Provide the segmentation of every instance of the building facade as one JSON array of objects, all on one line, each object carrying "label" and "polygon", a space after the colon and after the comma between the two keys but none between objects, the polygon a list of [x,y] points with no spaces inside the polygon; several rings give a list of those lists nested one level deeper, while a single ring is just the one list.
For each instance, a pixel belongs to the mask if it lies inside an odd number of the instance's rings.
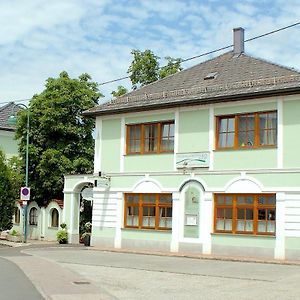
[{"label": "building facade", "polygon": [[106,247],[144,249],[156,251],[189,252],[204,254],[259,257],[281,259],[300,259],[300,164],[298,134],[300,127],[300,74],[293,70],[249,56],[244,53],[243,29],[234,29],[234,50],[129,93],[108,103],[96,107],[85,113],[96,118],[96,131],[94,169],[94,175],[65,176],[65,211],[71,243],[78,241],[79,189],[86,183],[94,184],[93,199],[92,244]]}]

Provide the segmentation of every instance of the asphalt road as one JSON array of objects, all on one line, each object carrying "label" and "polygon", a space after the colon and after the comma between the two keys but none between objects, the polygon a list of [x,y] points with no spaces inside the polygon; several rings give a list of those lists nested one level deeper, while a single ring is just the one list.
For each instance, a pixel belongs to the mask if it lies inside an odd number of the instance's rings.
[{"label": "asphalt road", "polygon": [[[13,263],[6,259],[0,257],[0,300],[22,300],[26,299],[35,300],[39,300],[44,299],[36,289],[31,282],[19,267]],[[0,251],[0,255],[3,248],[1,246]]]},{"label": "asphalt road", "polygon": [[83,248],[77,249],[67,248],[53,249],[27,249],[25,253],[55,262],[79,274],[100,288],[115,299],[126,300],[142,300],[164,299],[181,300],[186,299],[193,300],[206,299],[252,299],[300,299],[300,265],[288,265],[253,263],[197,259],[188,258],[121,253],[89,250]]}]

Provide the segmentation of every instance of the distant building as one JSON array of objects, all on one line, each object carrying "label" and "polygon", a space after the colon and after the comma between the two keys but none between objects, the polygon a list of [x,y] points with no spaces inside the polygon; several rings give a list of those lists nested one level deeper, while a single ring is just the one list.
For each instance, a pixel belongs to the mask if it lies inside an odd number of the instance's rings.
[{"label": "distant building", "polygon": [[300,259],[300,143],[298,139],[300,128],[300,72],[244,54],[244,30],[238,27],[234,32],[234,50],[152,83],[90,110],[85,114],[96,117],[94,175],[65,176],[64,218],[68,225],[70,242],[78,242],[79,199],[81,187],[87,183],[93,184],[93,202],[92,245],[120,248],[144,249],[238,256],[246,256],[283,259]]},{"label": "distant building", "polygon": [[15,113],[20,109],[17,105],[12,102],[11,102],[1,107],[0,108],[0,148],[5,154],[7,159],[12,158],[10,157],[18,155],[18,143],[14,138],[15,130],[15,126],[8,125],[8,118],[14,113]]}]

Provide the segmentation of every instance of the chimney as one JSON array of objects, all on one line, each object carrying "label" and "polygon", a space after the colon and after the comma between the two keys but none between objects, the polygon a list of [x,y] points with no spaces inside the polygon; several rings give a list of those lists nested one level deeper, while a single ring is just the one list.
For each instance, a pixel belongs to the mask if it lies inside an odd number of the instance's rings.
[{"label": "chimney", "polygon": [[233,48],[234,54],[235,56],[239,56],[240,54],[244,53],[244,28],[238,27],[240,28],[234,28],[233,31],[233,42],[234,47]]}]

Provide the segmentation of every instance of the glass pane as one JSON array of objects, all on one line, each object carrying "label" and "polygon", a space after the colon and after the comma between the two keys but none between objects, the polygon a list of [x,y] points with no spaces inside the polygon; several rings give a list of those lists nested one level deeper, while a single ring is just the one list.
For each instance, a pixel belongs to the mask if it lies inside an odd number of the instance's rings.
[{"label": "glass pane", "polygon": [[156,196],[154,195],[143,195],[142,199],[143,201],[143,203],[155,203],[156,201]]},{"label": "glass pane", "polygon": [[231,232],[232,228],[232,220],[226,220],[225,223],[225,230],[230,230]]},{"label": "glass pane", "polygon": [[226,196],[225,199],[225,204],[227,205],[231,205],[233,200],[233,197],[231,196]]},{"label": "glass pane", "polygon": [[172,195],[160,195],[159,198],[159,203],[164,203],[171,204],[172,202]]},{"label": "glass pane", "polygon": [[217,196],[217,204],[224,204],[225,198],[224,196]]},{"label": "glass pane", "polygon": [[253,210],[251,209],[246,209],[246,219],[249,220],[253,220]]},{"label": "glass pane", "polygon": [[259,209],[258,212],[258,220],[266,220],[266,209]]},{"label": "glass pane", "polygon": [[226,133],[220,133],[219,136],[218,146],[219,148],[226,147],[226,135],[227,137]]},{"label": "glass pane", "polygon": [[225,215],[226,219],[232,219],[232,209],[225,209]]},{"label": "glass pane", "polygon": [[267,222],[265,221],[259,221],[258,224],[258,232],[266,232],[266,228]]},{"label": "glass pane", "polygon": [[233,147],[234,145],[234,132],[231,132],[227,134],[227,145],[225,146],[229,147]]},{"label": "glass pane", "polygon": [[240,204],[245,204],[245,197],[243,196],[238,196],[237,199],[237,203]]},{"label": "glass pane", "polygon": [[143,207],[143,216],[155,216],[155,207]]},{"label": "glass pane", "polygon": [[268,204],[267,203],[267,197],[265,196],[259,196],[259,204],[264,205]]},{"label": "glass pane", "polygon": [[245,223],[245,231],[251,231],[252,233],[253,229],[253,221],[251,221],[247,220]]},{"label": "glass pane", "polygon": [[237,229],[235,230],[240,231],[244,231],[244,220],[238,220],[237,223]]},{"label": "glass pane", "polygon": [[237,218],[239,219],[243,219],[246,217],[244,216],[245,212],[244,209],[238,209],[237,212]]},{"label": "glass pane", "polygon": [[219,122],[219,132],[222,133],[227,132],[227,127],[228,119],[222,118],[224,119],[220,119]]},{"label": "glass pane", "polygon": [[138,203],[139,201],[139,196],[137,195],[128,195],[127,198],[127,202],[130,203]]},{"label": "glass pane", "polygon": [[218,219],[217,222],[216,226],[217,228],[215,229],[220,230],[224,230],[225,226],[225,224],[224,220],[220,219]]},{"label": "glass pane", "polygon": [[218,208],[220,209],[217,209],[217,218],[224,218],[225,215],[223,207],[222,209]]},{"label": "glass pane", "polygon": [[267,227],[267,232],[273,232],[274,234],[275,230],[275,222],[268,222]]},{"label": "glass pane", "polygon": [[270,220],[276,220],[276,217],[275,210],[270,209],[269,208],[268,213],[267,219]]},{"label": "glass pane", "polygon": [[235,129],[235,119],[234,118],[230,118],[226,120],[228,120],[228,130],[229,132],[233,132]]},{"label": "glass pane", "polygon": [[155,217],[143,217],[142,220],[142,225],[145,227],[155,227]]},{"label": "glass pane", "polygon": [[268,204],[273,205],[277,204],[276,203],[276,196],[274,195],[270,196],[268,198]]}]

